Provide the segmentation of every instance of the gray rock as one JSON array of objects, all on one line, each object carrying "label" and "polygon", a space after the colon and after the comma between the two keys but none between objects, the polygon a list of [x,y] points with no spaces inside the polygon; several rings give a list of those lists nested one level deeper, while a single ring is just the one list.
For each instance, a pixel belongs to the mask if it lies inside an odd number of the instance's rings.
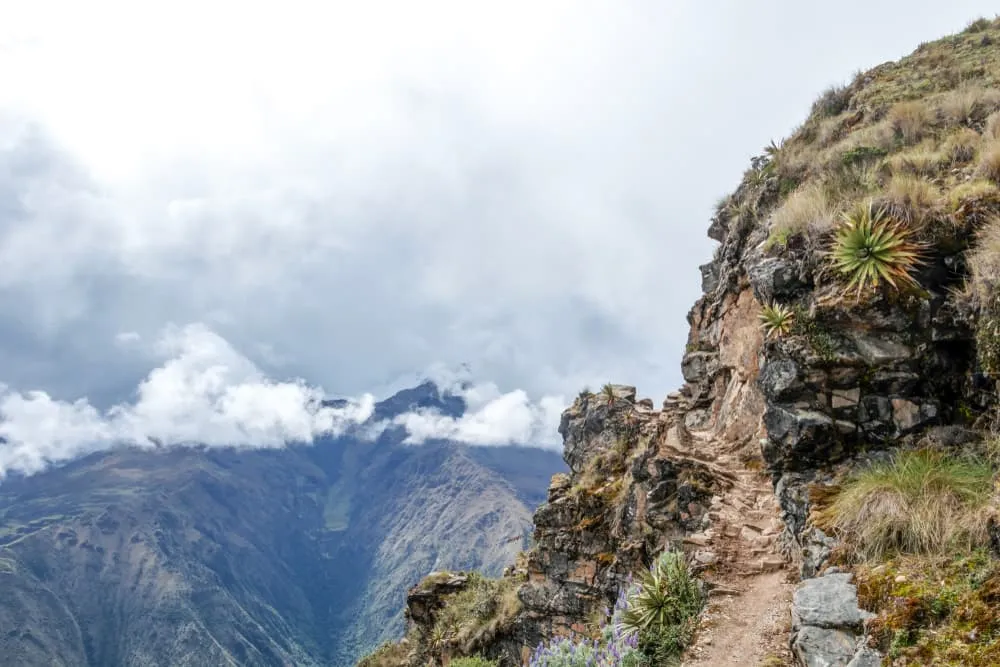
[{"label": "gray rock", "polygon": [[767,361],[762,368],[758,380],[758,384],[766,397],[771,401],[784,402],[793,398],[803,390],[804,386],[799,377],[799,367],[791,358],[779,357]]},{"label": "gray rock", "polygon": [[681,368],[683,377],[686,382],[695,383],[705,380],[717,369],[718,363],[718,354],[713,352],[695,351],[685,355],[682,361]]},{"label": "gray rock", "polygon": [[854,425],[847,422],[838,425],[830,416],[814,410],[797,408],[793,406],[782,406],[769,403],[764,416],[764,424],[767,430],[767,442],[762,445],[762,454],[771,471],[803,470],[842,459],[846,452],[845,440],[840,427],[853,433]]},{"label": "gray rock", "polygon": [[806,580],[798,588],[793,595],[792,614],[793,627],[812,626],[823,628],[836,628],[860,631],[865,620],[872,615],[859,609],[856,588],[851,582],[852,573],[832,573],[824,576]]},{"label": "gray rock", "polygon": [[755,296],[761,303],[768,303],[777,298],[788,297],[805,286],[799,278],[799,264],[784,258],[768,258],[749,267],[748,274]]},{"label": "gray rock", "polygon": [[713,293],[719,285],[719,278],[718,267],[715,262],[711,262],[699,267],[702,277],[702,281],[701,285],[703,293],[708,294]]},{"label": "gray rock", "polygon": [[883,656],[877,651],[863,645],[857,652],[847,667],[881,667]]},{"label": "gray rock", "polygon": [[805,667],[847,667],[855,656],[857,640],[853,634],[841,630],[821,628],[812,626],[805,626],[795,634],[792,644],[792,650],[799,663]]},{"label": "gray rock", "polygon": [[862,358],[871,366],[880,366],[913,358],[914,352],[911,348],[883,337],[877,337],[860,334],[853,335],[853,341]]}]

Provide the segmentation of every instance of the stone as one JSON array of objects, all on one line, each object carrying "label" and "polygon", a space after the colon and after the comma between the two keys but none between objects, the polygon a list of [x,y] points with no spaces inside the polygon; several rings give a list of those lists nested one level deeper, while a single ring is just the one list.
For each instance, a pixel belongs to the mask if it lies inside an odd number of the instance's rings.
[{"label": "stone", "polygon": [[693,383],[697,383],[708,379],[711,374],[714,373],[718,366],[718,354],[713,352],[694,351],[688,353],[683,357],[681,365],[682,376],[686,382]]},{"label": "stone", "polygon": [[905,345],[894,342],[884,337],[878,337],[861,334],[855,334],[852,339],[860,355],[871,366],[881,366],[913,358],[914,354],[913,350]]},{"label": "stone", "polygon": [[834,409],[840,409],[856,407],[860,400],[860,389],[856,387],[852,389],[846,389],[834,390],[831,394],[831,407]]},{"label": "stone", "polygon": [[792,644],[793,653],[803,667],[847,667],[856,654],[856,639],[853,634],[840,630],[806,626],[799,630],[795,635]]},{"label": "stone", "polygon": [[715,292],[719,282],[718,266],[713,262],[698,266],[702,276],[701,288],[703,293],[708,294]]},{"label": "stone", "polygon": [[842,458],[845,453],[843,439],[836,424],[831,417],[818,411],[768,404],[763,418],[768,437],[762,448],[762,455],[772,471],[795,470],[804,470],[819,464],[832,462]]},{"label": "stone", "polygon": [[769,303],[776,299],[787,298],[805,286],[799,278],[799,263],[783,258],[768,258],[749,267],[747,271],[754,294],[758,301],[762,303]]},{"label": "stone", "polygon": [[793,627],[809,626],[861,630],[864,621],[872,615],[858,608],[857,591],[851,580],[853,575],[849,573],[834,573],[806,580],[798,588],[793,595],[792,614]]},{"label": "stone", "polygon": [[908,400],[907,399],[891,399],[893,420],[898,432],[907,432],[912,430],[918,426],[922,421],[920,405]]},{"label": "stone", "polygon": [[784,357],[768,361],[761,369],[758,379],[758,384],[766,397],[773,401],[781,402],[791,400],[804,389],[804,385],[799,378],[799,367],[792,359]]},{"label": "stone", "polygon": [[881,667],[883,658],[882,654],[876,650],[863,645],[856,653],[850,662],[846,667]]}]

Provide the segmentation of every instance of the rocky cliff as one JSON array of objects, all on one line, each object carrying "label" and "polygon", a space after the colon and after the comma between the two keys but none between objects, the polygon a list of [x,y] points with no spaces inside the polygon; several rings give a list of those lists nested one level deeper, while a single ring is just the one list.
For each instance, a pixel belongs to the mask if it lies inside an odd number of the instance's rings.
[{"label": "rocky cliff", "polygon": [[[704,293],[689,313],[690,333],[682,367],[685,384],[658,407],[626,386],[607,386],[599,393],[583,392],[563,415],[564,458],[571,472],[553,478],[546,503],[534,514],[534,544],[506,575],[520,603],[501,617],[488,616],[492,631],[459,645],[439,621],[467,585],[462,577],[432,580],[410,592],[410,632],[402,645],[384,649],[370,664],[443,664],[453,656],[478,653],[511,665],[526,663],[531,648],[556,636],[592,636],[629,577],[641,571],[664,549],[683,549],[711,593],[704,624],[684,660],[689,664],[875,665],[881,661],[920,664],[989,664],[993,644],[977,628],[945,659],[926,643],[958,613],[957,603],[892,626],[889,606],[937,604],[879,581],[880,566],[858,555],[862,539],[816,516],[844,486],[873,464],[892,462],[900,451],[933,449],[941,462],[981,456],[997,401],[1000,246],[1000,21],[977,21],[962,33],[921,47],[911,56],[858,75],[850,85],[829,90],[816,102],[808,119],[789,139],[755,158],[735,192],[720,202],[707,232],[719,245],[711,262],[701,267]],[[915,558],[928,555],[898,539],[886,557]],[[978,550],[974,540],[941,556],[954,561]],[[858,609],[858,575],[863,601],[872,611]],[[988,555],[982,581],[994,575]],[[992,634],[997,622],[987,619],[982,627]],[[894,499],[910,499],[893,486]]]}]

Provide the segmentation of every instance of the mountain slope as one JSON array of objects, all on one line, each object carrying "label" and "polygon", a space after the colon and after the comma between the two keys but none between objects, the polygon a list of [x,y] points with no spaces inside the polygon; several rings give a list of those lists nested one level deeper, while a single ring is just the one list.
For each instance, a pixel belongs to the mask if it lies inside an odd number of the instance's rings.
[{"label": "mountain slope", "polygon": [[[518,463],[560,468],[556,454],[508,447],[488,454],[493,466],[479,464],[474,450],[447,442],[403,447],[401,432],[387,432],[375,443],[349,437],[283,450],[123,450],[96,455],[32,478],[7,480],[0,488],[0,665],[347,665],[365,649],[400,632],[405,587],[438,567],[482,568],[495,573],[511,562],[530,526],[530,511],[521,498],[537,498],[545,489]],[[425,384],[380,403],[375,417],[383,419],[418,406],[459,415],[464,406]],[[510,484],[498,470],[507,470],[516,481]]]}]

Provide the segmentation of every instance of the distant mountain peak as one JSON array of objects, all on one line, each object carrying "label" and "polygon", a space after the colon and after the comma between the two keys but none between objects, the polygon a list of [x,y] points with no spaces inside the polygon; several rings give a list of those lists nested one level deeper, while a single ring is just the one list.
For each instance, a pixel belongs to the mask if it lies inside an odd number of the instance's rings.
[{"label": "distant mountain peak", "polygon": [[[465,400],[461,397],[441,388],[434,381],[426,380],[417,386],[402,390],[388,398],[376,404],[373,419],[377,421],[382,420],[389,420],[406,413],[421,410],[433,410],[454,418],[462,417],[467,407]],[[463,382],[460,386],[464,388],[469,384]]]}]

